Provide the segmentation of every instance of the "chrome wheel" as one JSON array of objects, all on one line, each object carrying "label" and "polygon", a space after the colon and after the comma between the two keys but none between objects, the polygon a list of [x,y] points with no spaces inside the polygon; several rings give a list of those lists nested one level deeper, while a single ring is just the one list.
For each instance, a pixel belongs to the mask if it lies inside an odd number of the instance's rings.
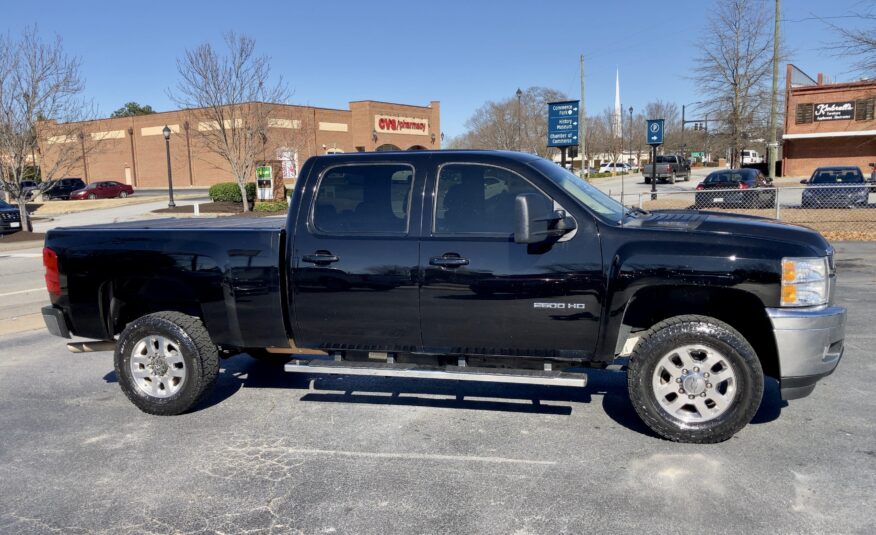
[{"label": "chrome wheel", "polygon": [[186,380],[187,368],[179,346],[176,342],[169,338],[161,336],[149,336],[137,342],[131,354],[130,363],[131,374],[138,387],[147,395],[158,398],[167,398],[179,392]]},{"label": "chrome wheel", "polygon": [[732,366],[727,358],[715,349],[702,345],[684,345],[665,354],[656,365],[652,379],[653,392],[661,408],[673,417],[685,423],[696,423],[710,421],[724,414],[732,406],[736,392],[737,378]]}]

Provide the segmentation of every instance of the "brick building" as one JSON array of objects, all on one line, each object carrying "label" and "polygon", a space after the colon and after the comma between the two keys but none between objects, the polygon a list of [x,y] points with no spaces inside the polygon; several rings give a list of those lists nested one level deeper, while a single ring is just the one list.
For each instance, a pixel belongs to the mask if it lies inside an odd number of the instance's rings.
[{"label": "brick building", "polygon": [[[199,120],[198,110],[180,110],[132,117],[96,120],[61,126],[46,124],[40,142],[40,153],[44,165],[51,167],[52,159],[62,153],[71,154],[74,146],[78,160],[64,175],[82,177],[85,181],[116,180],[138,187],[167,187],[167,165],[165,143],[162,131],[166,124],[171,130],[171,163],[175,187],[202,186],[233,180],[228,164],[201,142],[197,130],[210,129],[210,121]],[[438,149],[441,143],[439,102],[433,100],[427,107],[373,101],[350,102],[348,110],[290,105],[253,103],[254,106],[269,106],[269,125],[260,160],[281,160],[287,178],[294,178],[300,165],[310,156],[340,152],[395,150]],[[54,135],[60,128],[65,135]]]},{"label": "brick building", "polygon": [[809,176],[816,167],[831,165],[857,165],[867,175],[870,170],[870,163],[876,162],[876,118],[874,112],[876,101],[876,81],[862,81],[846,83],[826,83],[821,73],[814,80],[792,65],[787,65],[785,132],[783,136],[783,176]]}]

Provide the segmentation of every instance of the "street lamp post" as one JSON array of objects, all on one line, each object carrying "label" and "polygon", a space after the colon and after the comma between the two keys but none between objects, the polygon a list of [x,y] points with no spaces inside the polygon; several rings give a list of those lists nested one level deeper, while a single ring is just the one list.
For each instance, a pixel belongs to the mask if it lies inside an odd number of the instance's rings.
[{"label": "street lamp post", "polygon": [[[630,173],[632,172],[633,150],[633,108],[631,105],[628,110],[629,114],[629,151],[628,164],[630,168]],[[622,176],[622,182],[621,203],[624,204],[624,182]]]},{"label": "street lamp post", "polygon": [[173,208],[176,206],[174,200],[173,193],[172,172],[169,143],[171,134],[171,130],[166,124],[162,131],[166,144],[167,171],[168,181],[168,190],[169,198],[168,207]]},{"label": "street lamp post", "polygon": [[523,94],[522,90],[519,87],[516,92],[517,102],[517,150],[520,151],[522,150],[522,145],[521,122],[521,98]]}]

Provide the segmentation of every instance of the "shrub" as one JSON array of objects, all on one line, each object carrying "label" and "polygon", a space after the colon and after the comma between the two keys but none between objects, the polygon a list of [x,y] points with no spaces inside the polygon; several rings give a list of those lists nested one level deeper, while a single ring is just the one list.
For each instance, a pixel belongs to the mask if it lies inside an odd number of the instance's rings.
[{"label": "shrub", "polygon": [[288,204],[284,201],[265,201],[263,202],[259,202],[255,204],[254,211],[261,212],[281,212],[288,211]]},{"label": "shrub", "polygon": [[[218,183],[210,187],[208,195],[213,202],[234,202],[241,203],[242,200],[238,184],[235,182],[226,182],[222,183]],[[253,201],[256,196],[256,183],[247,183],[245,187],[248,201]]]}]

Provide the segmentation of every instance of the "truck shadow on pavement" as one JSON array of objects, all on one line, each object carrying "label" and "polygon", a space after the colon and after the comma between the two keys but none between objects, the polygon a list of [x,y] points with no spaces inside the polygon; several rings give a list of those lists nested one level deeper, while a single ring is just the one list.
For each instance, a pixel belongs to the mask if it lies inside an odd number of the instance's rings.
[{"label": "truck shadow on pavement", "polygon": [[[463,410],[512,412],[526,414],[572,415],[574,404],[592,404],[595,396],[601,399],[602,409],[616,424],[638,433],[656,437],[639,419],[629,400],[625,373],[621,372],[589,369],[587,387],[570,387],[451,381],[420,379],[386,378],[334,375],[289,374],[283,371],[282,362],[261,362],[245,355],[222,361],[222,369],[213,392],[204,399],[194,412],[204,410],[227,400],[242,388],[273,388],[290,390],[290,395],[305,391],[298,400],[306,402],[423,407]],[[751,424],[767,423],[777,419],[787,403],[780,399],[778,381],[767,379],[762,403]],[[112,370],[103,377],[106,382],[118,382]]]}]

